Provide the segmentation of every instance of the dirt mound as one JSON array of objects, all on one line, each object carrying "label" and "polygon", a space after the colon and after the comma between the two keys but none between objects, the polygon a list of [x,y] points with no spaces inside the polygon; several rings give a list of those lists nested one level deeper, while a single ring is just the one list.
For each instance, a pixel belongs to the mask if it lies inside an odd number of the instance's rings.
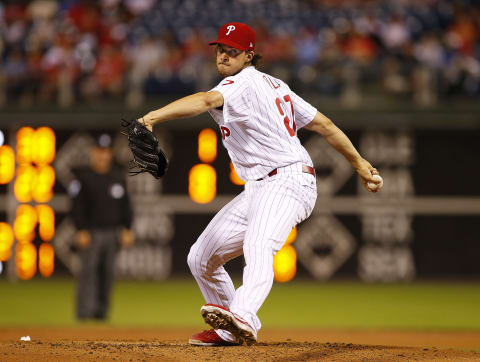
[{"label": "dirt mound", "polygon": [[[39,328],[0,330],[0,360],[5,361],[82,361],[93,360],[140,361],[291,361],[314,361],[318,360],[339,361],[405,361],[409,360],[480,361],[480,356],[478,352],[427,346],[419,347],[388,346],[346,343],[321,342],[311,341],[313,331],[307,331],[304,336],[298,330],[289,332],[294,338],[283,341],[271,340],[267,331],[260,343],[250,347],[243,346],[229,347],[195,347],[187,344],[187,338],[173,339],[180,334],[187,336],[191,331],[156,329],[128,329],[105,327],[92,328],[45,329]],[[20,337],[27,335],[25,331],[32,335],[32,340],[28,342],[20,341]],[[321,331],[316,335],[319,341],[323,339],[323,334],[329,334]]]}]

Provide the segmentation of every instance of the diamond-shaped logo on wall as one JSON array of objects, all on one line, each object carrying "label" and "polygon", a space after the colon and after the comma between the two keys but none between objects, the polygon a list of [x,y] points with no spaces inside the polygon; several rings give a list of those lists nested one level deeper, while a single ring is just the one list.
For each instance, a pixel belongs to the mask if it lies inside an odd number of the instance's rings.
[{"label": "diamond-shaped logo on wall", "polygon": [[54,162],[54,166],[57,178],[67,190],[71,181],[75,178],[72,172],[72,169],[80,166],[85,166],[89,164],[89,154],[91,147],[94,143],[94,138],[87,134],[74,134],[58,151]]},{"label": "diamond-shaped logo on wall", "polygon": [[312,215],[313,217],[307,220],[299,231],[299,236],[295,244],[299,260],[310,273],[317,279],[325,280],[331,277],[334,273],[352,254],[355,248],[355,239],[349,231],[334,217],[330,215]]},{"label": "diamond-shaped logo on wall", "polygon": [[57,228],[53,241],[56,253],[58,257],[71,272],[75,275],[79,272],[81,263],[79,255],[76,253],[72,252],[73,241],[75,237],[76,229],[72,222],[70,218],[65,218],[62,222]]}]

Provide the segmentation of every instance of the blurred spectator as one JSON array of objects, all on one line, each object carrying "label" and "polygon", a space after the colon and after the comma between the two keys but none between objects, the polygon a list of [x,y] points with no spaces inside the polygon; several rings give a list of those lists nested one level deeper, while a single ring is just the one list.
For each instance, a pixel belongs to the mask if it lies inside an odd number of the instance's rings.
[{"label": "blurred spectator", "polygon": [[372,38],[364,34],[360,33],[353,29],[348,35],[342,45],[344,53],[350,58],[354,61],[360,64],[364,63],[369,65],[377,55],[377,47],[376,43],[372,39]]},{"label": "blurred spectator", "polygon": [[76,177],[69,186],[69,193],[72,198],[72,215],[77,231],[75,243],[80,252],[81,266],[80,271],[77,277],[77,317],[82,320],[87,319],[106,319],[108,314],[110,295],[113,283],[116,252],[120,244],[125,247],[131,246],[134,242],[134,236],[131,230],[132,218],[132,210],[127,192],[124,172],[112,164],[113,152],[111,146],[112,140],[111,135],[104,133],[97,137],[97,142],[92,148],[90,154],[91,163],[90,168],[74,169]]},{"label": "blurred spectator", "polygon": [[87,99],[94,99],[101,95],[106,96],[118,96],[122,94],[124,88],[123,84],[126,66],[126,60],[120,49],[108,44],[102,47],[99,53],[93,72],[84,84],[84,86],[81,91],[83,96]]},{"label": "blurred spectator", "polygon": [[453,38],[457,48],[462,53],[466,55],[472,55],[474,51],[475,46],[479,36],[478,21],[479,23],[478,14],[478,8],[477,11],[477,23],[475,26],[474,20],[471,14],[467,12],[460,11],[451,27],[450,27],[448,32],[449,36]]},{"label": "blurred spectator", "polygon": [[28,81],[27,74],[28,67],[27,63],[24,58],[20,49],[16,47],[12,49],[7,56],[6,59],[3,70],[6,81],[7,87],[7,92],[16,98],[20,97],[23,93],[25,86]]},{"label": "blurred spectator", "polygon": [[[262,67],[289,82],[301,93],[312,92],[331,97],[341,97],[354,106],[362,95],[362,88],[368,87],[370,95],[374,89],[382,96],[399,95],[413,99],[431,99],[430,104],[439,97],[478,96],[480,92],[478,84],[480,63],[480,4],[473,0],[430,0],[421,2],[388,0],[361,1],[291,0],[276,1],[260,0],[61,0],[37,0],[29,2],[6,1],[0,8],[0,106],[16,101],[23,105],[52,103],[67,107],[74,103],[111,98],[126,102],[130,107],[138,107],[150,96],[208,89],[218,81],[216,73],[206,71],[212,55],[206,42],[215,36],[215,29],[235,15],[235,19],[253,24],[258,35],[257,42],[264,59]],[[425,94],[428,88],[429,97],[417,97],[419,93]]]},{"label": "blurred spectator", "polygon": [[396,17],[392,17],[388,22],[381,27],[380,35],[385,46],[387,48],[392,51],[400,49],[410,40],[410,34],[403,19]]},{"label": "blurred spectator", "polygon": [[131,48],[129,56],[131,64],[129,76],[128,99],[128,104],[133,107],[140,105],[144,101],[143,85],[148,78],[157,75],[164,78],[170,76],[170,70],[167,65],[168,57],[168,51],[165,42],[160,38],[154,38],[150,36],[146,36],[137,44]]}]

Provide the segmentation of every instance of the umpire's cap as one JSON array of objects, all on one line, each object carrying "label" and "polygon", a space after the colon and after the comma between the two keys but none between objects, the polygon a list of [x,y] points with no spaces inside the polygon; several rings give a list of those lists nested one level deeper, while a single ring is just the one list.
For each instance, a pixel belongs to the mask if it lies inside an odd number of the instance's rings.
[{"label": "umpire's cap", "polygon": [[97,147],[102,148],[111,148],[113,144],[113,136],[111,133],[107,132],[102,132],[94,134],[95,143],[93,144]]}]

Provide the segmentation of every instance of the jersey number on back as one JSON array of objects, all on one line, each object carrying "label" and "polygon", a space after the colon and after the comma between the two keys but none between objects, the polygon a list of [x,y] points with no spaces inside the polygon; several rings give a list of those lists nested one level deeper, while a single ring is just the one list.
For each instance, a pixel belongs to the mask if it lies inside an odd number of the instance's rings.
[{"label": "jersey number on back", "polygon": [[[284,123],[286,128],[291,137],[295,136],[296,132],[296,124],[294,120],[290,121],[289,117],[285,113],[282,107],[282,103],[281,99],[277,97],[276,100],[276,104],[279,112],[281,116],[284,116]],[[286,102],[290,102],[291,108],[292,117],[294,117],[294,112],[293,103],[289,95],[285,95],[283,98]],[[290,126],[290,122],[292,122],[292,127]]]}]

